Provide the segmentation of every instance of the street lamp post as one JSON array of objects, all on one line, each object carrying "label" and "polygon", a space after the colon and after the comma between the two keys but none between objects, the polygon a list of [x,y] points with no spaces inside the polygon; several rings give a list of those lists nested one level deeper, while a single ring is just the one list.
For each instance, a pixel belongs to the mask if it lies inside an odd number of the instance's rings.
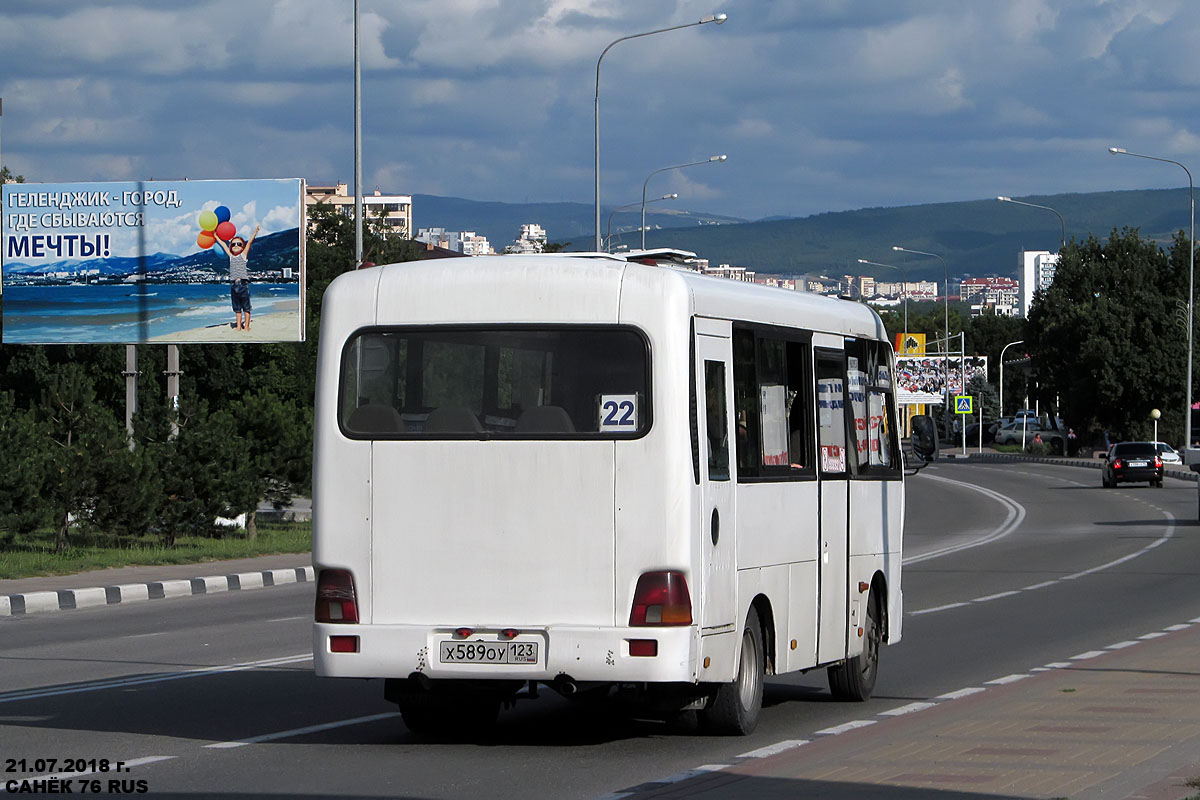
[{"label": "street lamp post", "polygon": [[[948,264],[943,257],[935,253],[913,250],[898,246],[892,246],[893,251],[902,252],[936,258],[942,262],[944,272],[945,294],[945,314],[943,348],[945,360],[945,372],[947,378],[945,403],[944,407],[947,415],[949,411],[949,383],[948,379],[949,369],[949,331],[948,323],[949,305],[949,285]],[[948,418],[943,420],[948,423]]]},{"label": "street lamp post", "polygon": [[666,171],[685,168],[687,167],[710,163],[720,163],[727,160],[727,155],[722,154],[712,156],[704,160],[666,167],[655,170],[649,174],[644,182],[642,196],[641,243],[641,249],[645,250],[646,245],[645,242],[646,223],[645,216],[646,192],[649,180],[656,174]]},{"label": "street lamp post", "polygon": [[1023,339],[1005,344],[1000,352],[999,379],[999,417],[1003,418],[1003,398],[1004,386],[1003,382],[1004,354],[1007,349],[1012,346],[1025,343]]},{"label": "street lamp post", "polygon": [[1151,410],[1150,417],[1153,421],[1153,439],[1157,450],[1158,436],[1157,432],[1158,428],[1158,421],[1161,416],[1161,411],[1156,408]]},{"label": "street lamp post", "polygon": [[[616,208],[610,213],[607,223],[606,246],[605,253],[612,246],[611,238],[611,226],[614,215],[620,211],[636,207],[640,204],[637,202],[623,205]],[[645,202],[657,202],[674,199],[678,199],[678,193],[669,193],[642,203],[644,209]]]},{"label": "street lamp post", "polygon": [[361,133],[361,78],[360,53],[359,0],[354,0],[353,52],[354,68],[354,111],[354,169],[355,191],[354,213],[355,227],[355,270],[363,265],[362,172]]},{"label": "street lamp post", "polygon": [[1190,464],[1193,460],[1191,416],[1192,402],[1193,339],[1194,287],[1195,219],[1194,186],[1191,172],[1187,167],[1178,161],[1130,152],[1123,148],[1110,147],[1109,152],[1114,155],[1124,155],[1173,164],[1184,170],[1188,177],[1189,185],[1190,216],[1189,251],[1189,273],[1187,315],[1187,359],[1185,392],[1186,400],[1184,419],[1185,437],[1185,461]]},{"label": "street lamp post", "polygon": [[902,283],[902,292],[904,304],[904,329],[903,334],[907,336],[908,320],[908,293],[905,284],[906,282],[905,271],[899,266],[875,262],[859,258],[857,262],[866,265],[881,267],[897,270],[901,273]]},{"label": "street lamp post", "polygon": [[997,201],[1011,203],[1050,211],[1058,216],[1062,230],[1062,234],[1060,242],[1060,250],[1065,247],[1065,221],[1060,212],[1048,206],[1040,205],[1014,199],[1007,196],[998,196]]},{"label": "street lamp post", "polygon": [[723,13],[706,15],[698,21],[621,37],[611,42],[602,52],[597,61],[595,85],[594,115],[595,135],[595,220],[595,251],[600,252],[602,248],[600,226],[600,188],[599,165],[599,86],[601,62],[610,49],[617,44],[624,41],[700,25],[712,22],[721,24],[726,21],[727,15]]}]

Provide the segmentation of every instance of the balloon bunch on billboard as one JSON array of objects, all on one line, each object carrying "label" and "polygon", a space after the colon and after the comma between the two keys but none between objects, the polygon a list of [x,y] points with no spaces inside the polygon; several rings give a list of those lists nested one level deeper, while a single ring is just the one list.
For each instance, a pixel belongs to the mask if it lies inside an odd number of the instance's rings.
[{"label": "balloon bunch on billboard", "polygon": [[229,208],[223,205],[211,210],[202,211],[199,216],[201,231],[197,238],[197,245],[204,249],[208,249],[212,247],[217,239],[227,242],[236,235],[236,226],[230,221],[231,213]]}]

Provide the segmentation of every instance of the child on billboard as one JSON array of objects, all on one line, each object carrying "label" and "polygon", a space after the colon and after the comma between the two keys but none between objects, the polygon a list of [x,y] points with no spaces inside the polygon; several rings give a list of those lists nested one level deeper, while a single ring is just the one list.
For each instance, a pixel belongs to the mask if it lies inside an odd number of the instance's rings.
[{"label": "child on billboard", "polygon": [[215,243],[219,244],[229,257],[231,288],[231,302],[235,317],[234,327],[238,330],[250,331],[251,312],[250,283],[248,269],[248,260],[250,249],[261,226],[256,226],[248,241],[240,235],[232,236],[227,243],[219,237],[215,237]]}]

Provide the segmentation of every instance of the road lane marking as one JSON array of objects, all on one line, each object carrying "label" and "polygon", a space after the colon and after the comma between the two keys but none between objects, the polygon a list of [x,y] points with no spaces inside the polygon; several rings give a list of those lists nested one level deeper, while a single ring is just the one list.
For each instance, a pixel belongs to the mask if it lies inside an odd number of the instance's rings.
[{"label": "road lane marking", "polygon": [[880,716],[900,716],[934,707],[937,703],[921,702],[914,702],[901,707],[880,712]]},{"label": "road lane marking", "polygon": [[763,758],[783,752],[809,743],[809,740],[785,740],[775,744],[760,748],[738,756],[740,758],[752,759]]},{"label": "road lane marking", "polygon": [[204,667],[178,672],[136,677],[109,679],[64,687],[22,690],[0,694],[0,703],[6,703],[46,697],[51,697],[169,681],[242,671],[266,667],[282,666],[312,660],[312,654],[299,654],[291,656],[219,666]]},{"label": "road lane marking", "polygon": [[298,736],[360,724],[388,719],[400,716],[400,712],[387,712],[378,714],[310,726],[273,733],[244,738],[239,740],[216,743],[205,745],[205,749],[231,749],[259,743]]},{"label": "road lane marking", "polygon": [[[60,780],[71,779],[99,774],[118,774],[111,770],[104,772],[100,770],[77,772],[66,772],[36,776],[31,776],[22,780]],[[174,759],[178,756],[149,756],[121,762],[125,768],[132,768],[158,762]],[[108,759],[111,764],[115,764],[120,759]]]},{"label": "road lane marking", "polygon": [[[1021,593],[1046,588],[1067,581],[1075,580],[1101,572],[1131,561],[1144,555],[1161,546],[1174,537],[1176,529],[1176,517],[1171,513],[1146,501],[1142,501],[1166,517],[1167,526],[1165,532],[1156,540],[1131,553],[1100,565],[1019,589],[976,598],[968,602],[953,603],[927,609],[905,612],[909,616],[923,615],[1016,595]],[[918,556],[913,560],[923,560],[995,541],[1010,531],[998,536],[1000,531],[1011,526],[1020,525],[1019,521],[1015,522],[1011,508],[1006,522],[996,531],[982,539],[942,551],[934,551]],[[977,486],[931,475],[925,477],[977,489],[1003,502],[1008,498]],[[1020,514],[1023,520],[1024,512],[1023,507]],[[902,564],[910,564],[906,558]]]},{"label": "road lane marking", "polygon": [[943,701],[960,699],[964,697],[986,691],[984,687],[969,687],[935,697],[934,701]]},{"label": "road lane marking", "polygon": [[856,720],[814,732],[813,736],[824,736],[837,735],[842,733],[876,724],[878,720],[871,719],[867,720]]},{"label": "road lane marking", "polygon": [[1002,504],[1006,510],[1006,517],[1004,522],[990,533],[980,538],[943,547],[917,555],[904,558],[901,563],[905,566],[955,553],[994,542],[1007,536],[1019,527],[1026,517],[1026,509],[1014,500],[993,490],[973,484],[925,473],[921,478],[947,483],[984,494]]},{"label": "road lane marking", "polygon": [[1029,677],[1032,677],[1028,674],[1012,674],[1001,678],[985,681],[985,685],[1004,685],[1014,683]]}]

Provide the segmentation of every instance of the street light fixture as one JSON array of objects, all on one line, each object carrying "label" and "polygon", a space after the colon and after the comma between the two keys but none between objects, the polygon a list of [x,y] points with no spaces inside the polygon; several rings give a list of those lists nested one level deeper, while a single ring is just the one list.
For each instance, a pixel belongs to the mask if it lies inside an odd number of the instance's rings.
[{"label": "street light fixture", "polygon": [[645,236],[646,226],[645,215],[646,193],[648,183],[651,177],[661,172],[689,167],[709,163],[720,163],[727,160],[727,155],[722,154],[712,156],[707,159],[683,164],[665,167],[652,171],[647,177],[644,183],[642,197],[641,244],[641,249],[645,250]]},{"label": "street light fixture", "polygon": [[595,136],[595,248],[597,252],[601,252],[600,213],[599,141],[599,91],[600,69],[601,63],[604,57],[613,46],[623,41],[710,23],[723,24],[727,18],[725,13],[709,14],[695,22],[645,32],[622,37],[615,40],[605,47],[597,61],[596,71],[594,111]]},{"label": "street light fixture", "polygon": [[[856,260],[861,264],[887,268],[896,270],[900,272],[902,277],[902,292],[904,303],[904,328],[903,335],[907,337],[908,329],[908,293],[906,283],[905,271],[899,266],[870,261],[865,259],[860,258]],[[907,353],[907,346],[905,350]]]},{"label": "street light fixture", "polygon": [[1065,221],[1060,212],[1048,206],[1040,205],[1014,199],[1007,196],[998,196],[996,199],[1001,202],[1011,203],[1050,211],[1059,217],[1062,230],[1062,234],[1060,248],[1065,248]]},{"label": "street light fixture", "polygon": [[1189,185],[1190,216],[1189,251],[1189,274],[1187,316],[1187,337],[1186,402],[1184,418],[1185,434],[1185,462],[1191,463],[1192,449],[1192,432],[1191,419],[1192,397],[1193,343],[1194,288],[1195,218],[1194,186],[1192,174],[1184,164],[1173,160],[1130,152],[1121,147],[1109,147],[1109,153],[1115,155],[1126,155],[1175,165],[1184,170],[1188,177]]},{"label": "street light fixture", "polygon": [[[893,251],[902,252],[936,258],[941,261],[944,269],[945,299],[945,315],[943,349],[945,364],[946,385],[944,405],[944,416],[948,417],[950,409],[949,378],[949,329],[948,325],[949,303],[949,285],[948,264],[943,257],[935,253],[910,249],[899,246],[892,246]],[[948,418],[944,420],[948,425]],[[964,384],[963,391],[967,390]]]},{"label": "street light fixture", "polygon": [[[611,239],[612,235],[611,230],[611,226],[614,215],[620,211],[636,207],[640,204],[637,202],[623,205],[613,209],[608,218],[607,225],[607,233],[605,238],[607,242],[606,253],[612,244]],[[678,199],[678,193],[671,193],[646,201],[651,203],[674,199]]]},{"label": "street light fixture", "polygon": [[1151,410],[1150,417],[1153,421],[1153,439],[1157,452],[1158,440],[1158,421],[1161,416],[1161,411],[1156,408]]},{"label": "street light fixture", "polygon": [[1000,412],[998,416],[1002,418],[1004,409],[1003,404],[1003,396],[1004,386],[1003,382],[1004,354],[1007,349],[1012,346],[1025,343],[1023,339],[1005,344],[1000,353],[999,378],[999,400]]}]

